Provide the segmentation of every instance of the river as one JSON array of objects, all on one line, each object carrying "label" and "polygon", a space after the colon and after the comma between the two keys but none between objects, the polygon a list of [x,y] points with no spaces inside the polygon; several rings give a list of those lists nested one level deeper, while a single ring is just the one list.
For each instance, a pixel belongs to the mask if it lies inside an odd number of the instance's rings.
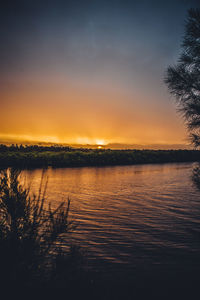
[{"label": "river", "polygon": [[[85,251],[89,259],[89,265],[104,272],[108,277],[112,274],[119,275],[125,272],[131,272],[135,269],[142,271],[149,268],[172,269],[181,270],[183,266],[190,269],[199,267],[198,259],[200,248],[200,192],[193,184],[191,178],[194,163],[175,163],[171,164],[136,165],[132,166],[98,167],[68,168],[50,168],[45,171],[45,176],[48,180],[47,199],[54,205],[71,198],[71,215],[78,226],[73,234],[71,239],[80,245]],[[28,181],[31,185],[32,191],[37,191],[40,183],[42,170],[40,169],[22,171]]]}]

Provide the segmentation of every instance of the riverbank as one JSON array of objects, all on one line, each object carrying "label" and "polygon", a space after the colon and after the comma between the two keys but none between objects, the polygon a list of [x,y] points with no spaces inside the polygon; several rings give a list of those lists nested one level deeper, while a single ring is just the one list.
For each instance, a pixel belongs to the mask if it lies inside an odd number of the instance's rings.
[{"label": "riverbank", "polygon": [[137,164],[183,162],[191,162],[200,161],[200,150],[122,150],[100,149],[76,149],[68,147],[51,147],[31,146],[21,147],[0,145],[0,168],[11,167],[25,168],[46,167],[50,166],[53,167],[71,167],[94,166],[132,165]]}]

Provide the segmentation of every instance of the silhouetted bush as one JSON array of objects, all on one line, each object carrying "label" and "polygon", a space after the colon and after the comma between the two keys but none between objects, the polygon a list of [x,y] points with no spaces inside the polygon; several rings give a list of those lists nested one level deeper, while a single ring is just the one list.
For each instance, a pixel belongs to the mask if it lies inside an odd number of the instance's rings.
[{"label": "silhouetted bush", "polygon": [[[70,200],[66,203],[62,202],[57,208],[53,210],[50,205],[45,204],[45,195],[47,183],[44,184],[44,176],[42,177],[38,195],[31,196],[30,192],[30,188],[26,188],[20,184],[20,171],[12,169],[7,170],[1,171],[0,176],[0,256],[1,276],[0,281],[2,285],[9,284],[20,286],[39,286],[42,284],[46,284],[56,277],[61,278],[61,275],[65,274],[65,281],[69,266],[71,273],[72,255],[74,258],[74,251],[70,251],[70,246],[68,252],[62,250],[63,241],[66,240],[66,233],[71,232],[74,227],[74,223],[69,220],[69,214]],[[61,264],[61,261],[65,262],[65,270],[60,274],[55,275],[55,270],[59,271],[58,260]]]}]

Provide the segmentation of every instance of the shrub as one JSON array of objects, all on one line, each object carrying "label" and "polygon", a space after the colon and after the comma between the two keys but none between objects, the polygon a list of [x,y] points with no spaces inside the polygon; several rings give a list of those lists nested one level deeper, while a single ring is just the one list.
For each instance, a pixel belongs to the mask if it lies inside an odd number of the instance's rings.
[{"label": "shrub", "polygon": [[20,182],[20,171],[15,169],[7,169],[0,172],[0,252],[1,278],[1,284],[5,283],[17,285],[29,286],[34,284],[34,286],[47,280],[51,273],[51,269],[57,256],[60,255],[64,236],[74,228],[74,224],[69,219],[70,200],[66,203],[62,202],[56,209],[52,210],[51,205],[45,204],[45,196],[47,185],[47,181],[44,185],[44,175],[42,177],[38,195],[30,195],[30,188],[25,188]]}]

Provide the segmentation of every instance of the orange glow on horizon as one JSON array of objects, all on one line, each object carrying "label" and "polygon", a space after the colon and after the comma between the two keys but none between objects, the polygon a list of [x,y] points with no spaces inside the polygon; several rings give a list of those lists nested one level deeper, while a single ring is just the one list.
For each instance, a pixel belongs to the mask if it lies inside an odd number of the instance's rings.
[{"label": "orange glow on horizon", "polygon": [[[184,127],[179,120],[173,106],[169,110],[168,112],[156,103],[146,102],[145,109],[142,101],[147,101],[135,92],[134,97],[123,90],[116,89],[106,86],[101,89],[77,86],[75,89],[75,84],[64,85],[56,83],[48,86],[44,84],[39,85],[36,81],[30,88],[24,79],[17,88],[1,91],[0,95],[4,101],[1,106],[0,117],[0,140],[16,140],[18,143],[23,142],[36,142],[91,145],[104,146],[111,143],[136,144],[148,145],[151,144],[187,144],[185,131]],[[129,104],[125,105],[124,98]]]},{"label": "orange glow on horizon", "polygon": [[107,143],[103,140],[101,140],[97,139],[95,144],[101,146],[106,144]]},{"label": "orange glow on horizon", "polygon": [[127,144],[127,146],[133,144],[142,145],[147,146],[151,144],[170,145],[175,144],[186,145],[187,143],[182,141],[178,141],[176,142],[172,141],[171,143],[166,141],[157,141],[154,143],[148,143],[136,141],[132,142],[124,140],[118,140],[112,139],[108,140],[92,138],[82,137],[78,137],[66,139],[61,139],[57,137],[53,136],[36,136],[26,135],[4,134],[0,134],[0,143],[6,142],[15,143],[26,143],[24,142],[33,143],[47,143],[77,145],[96,145],[98,149],[102,149],[107,145],[114,143],[112,144]]},{"label": "orange glow on horizon", "polygon": [[104,139],[91,138],[85,137],[77,137],[66,139],[59,139],[58,137],[52,136],[41,136],[35,135],[37,136],[26,135],[4,134],[0,134],[0,141],[3,140],[1,141],[8,140],[6,141],[12,140],[18,142],[26,142],[24,141],[31,142],[35,142],[54,143],[78,144],[91,145],[104,146],[112,142],[112,139],[110,142],[109,140],[105,141]]}]

